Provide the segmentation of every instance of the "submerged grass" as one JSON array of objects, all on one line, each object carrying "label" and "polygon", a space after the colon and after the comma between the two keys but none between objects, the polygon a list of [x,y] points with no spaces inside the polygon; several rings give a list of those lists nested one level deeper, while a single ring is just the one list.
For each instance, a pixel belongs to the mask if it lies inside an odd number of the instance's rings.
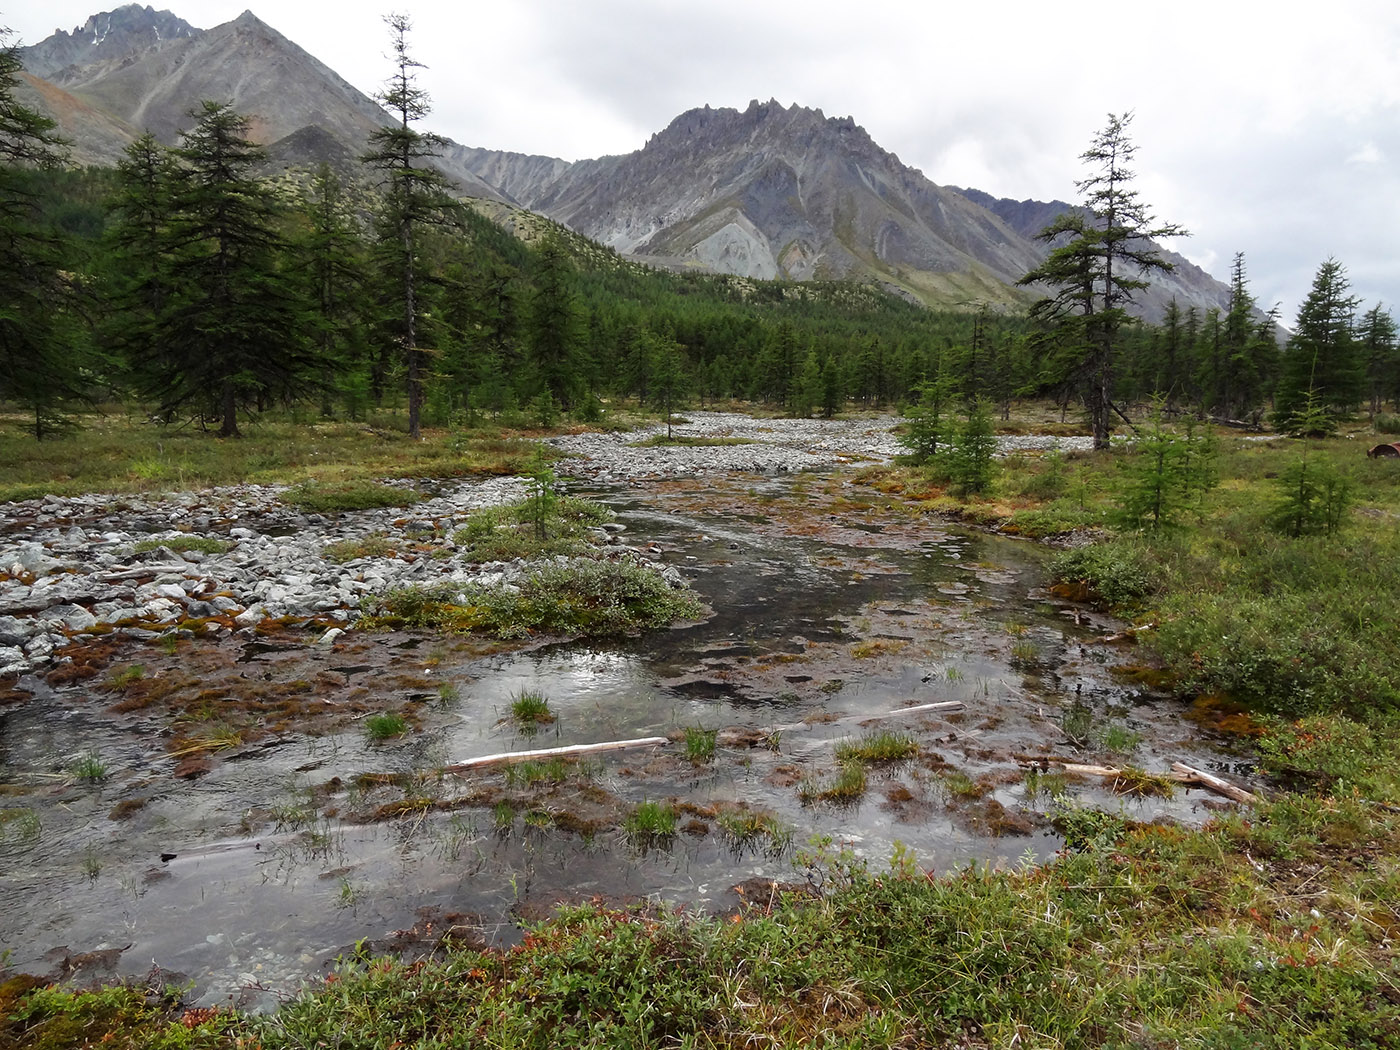
[{"label": "submerged grass", "polygon": [[1356,852],[1394,856],[1400,817],[1358,802],[1293,796],[1244,817],[1225,817],[1201,830],[1116,823],[1045,865],[996,870],[976,866],[932,878],[903,850],[888,871],[876,871],[820,842],[803,859],[826,886],[821,896],[778,889],[731,921],[654,908],[574,907],[529,930],[522,945],[508,951],[456,949],[414,963],[352,958],[269,1016],[186,1010],[177,999],[134,986],[75,994],[20,976],[0,986],[0,1039],[20,1050],[86,1046],[284,1050],[322,1045],[376,1048],[457,1045],[534,1047],[785,1046],[948,1046],[1378,1048],[1400,1046],[1398,869],[1359,860]]}]

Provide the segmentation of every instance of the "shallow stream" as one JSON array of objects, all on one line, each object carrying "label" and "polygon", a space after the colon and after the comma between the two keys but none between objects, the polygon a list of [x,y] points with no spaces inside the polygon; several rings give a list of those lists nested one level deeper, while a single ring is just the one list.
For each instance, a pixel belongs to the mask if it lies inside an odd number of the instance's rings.
[{"label": "shallow stream", "polygon": [[[1200,822],[1214,803],[1179,787],[1172,798],[1113,794],[1102,779],[1025,772],[1025,755],[1044,755],[1163,771],[1174,759],[1221,771],[1230,763],[1184,719],[1181,704],[1131,683],[1136,650],[1102,641],[1122,625],[1050,596],[1043,585],[1047,551],[1030,543],[930,522],[835,474],[683,481],[592,493],[615,508],[629,544],[652,543],[714,611],[702,622],[615,643],[556,643],[504,649],[461,640],[352,632],[333,649],[267,640],[225,639],[221,655],[133,648],[111,661],[241,683],[284,685],[350,711],[376,705],[408,711],[415,730],[390,742],[372,743],[358,714],[315,736],[288,725],[262,739],[191,756],[171,747],[171,723],[155,707],[115,713],[110,695],[81,682],[52,687],[30,678],[33,698],[0,711],[0,947],[14,967],[85,979],[163,971],[193,980],[199,1000],[268,1007],[362,940],[371,950],[429,950],[445,932],[472,943],[508,944],[561,901],[658,899],[702,910],[730,910],[781,883],[821,882],[801,853],[815,834],[881,867],[901,842],[928,869],[1044,858],[1063,846],[1051,818],[1076,804],[1102,806],[1134,819]],[[598,755],[561,772],[492,769],[441,777],[441,767],[490,753],[643,737],[670,736],[670,744]],[[863,791],[837,799],[837,746],[883,729],[913,736],[917,758],[867,765]],[[640,838],[623,827],[628,812],[649,799],[679,807],[676,834]],[[545,695],[556,720],[527,734],[509,718],[512,701],[528,690]],[[718,730],[714,758],[689,759],[685,731]],[[84,755],[100,759],[105,776],[90,783],[72,772]],[[901,707],[960,700],[962,709],[897,715]]]}]

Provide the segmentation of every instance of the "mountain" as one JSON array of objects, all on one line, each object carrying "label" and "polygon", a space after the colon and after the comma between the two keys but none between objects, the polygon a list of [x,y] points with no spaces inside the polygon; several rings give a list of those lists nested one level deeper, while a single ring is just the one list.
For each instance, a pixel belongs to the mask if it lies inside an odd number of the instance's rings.
[{"label": "mountain", "polygon": [[[203,99],[225,100],[251,119],[250,138],[264,145],[285,144],[281,152],[290,161],[310,163],[360,155],[371,132],[393,122],[388,113],[325,65],[248,10],[234,20],[208,30],[195,29],[169,13],[132,4],[91,18],[71,34],[61,32],[20,52],[33,92],[25,100],[38,99],[40,109],[58,120],[60,133],[74,143],[73,159],[78,163],[113,163],[128,142],[147,130],[169,145],[194,123],[191,113]],[[469,172],[444,164],[443,169],[469,195],[498,199],[501,194]],[[100,113],[107,121],[105,137],[96,141],[79,118]],[[311,158],[306,152],[307,142],[320,138],[336,157]],[[119,133],[126,139],[113,151],[113,138]]]},{"label": "mountain", "polygon": [[[1174,268],[1168,273],[1155,272],[1149,276],[1149,287],[1138,295],[1138,305],[1141,313],[1151,318],[1161,317],[1173,297],[1184,306],[1194,305],[1205,310],[1215,307],[1228,309],[1230,291],[1228,286],[1180,254],[1158,246],[1158,255]],[[1077,207],[1062,201],[1043,202],[997,198],[976,189],[957,189],[967,198],[996,215],[1021,237],[1035,239],[1044,228],[1065,212]]]},{"label": "mountain", "polygon": [[[706,106],[683,113],[633,153],[573,162],[447,143],[438,165],[467,196],[528,208],[635,259],[654,265],[766,278],[870,281],[920,302],[944,305],[981,303],[1020,309],[1037,296],[1014,282],[1045,257],[1035,233],[1070,205],[1060,202],[1008,201],[971,189],[939,186],[874,142],[850,117],[828,118],[819,110],[754,100],[744,111]],[[56,118],[79,163],[113,163],[126,144],[147,128],[169,144],[193,123],[189,113],[203,99],[227,100],[252,119],[251,137],[268,146],[274,167],[308,167],[324,160],[351,174],[370,134],[392,120],[376,103],[250,12],[213,29],[199,30],[170,13],[132,4],[88,19],[84,25],[20,51],[29,71],[24,100]],[[1177,256],[1178,272],[1154,279],[1142,312],[1157,317],[1171,296],[1203,308],[1225,304],[1228,288]]]},{"label": "mountain", "polygon": [[539,211],[623,253],[656,262],[765,278],[872,280],[924,300],[1024,303],[1031,297],[1007,286],[1039,260],[1039,251],[993,215],[955,191],[938,187],[879,146],[850,118],[828,119],[818,110],[753,101],[745,111],[704,107],[685,112],[633,154],[565,165],[555,160],[482,150],[462,155],[464,164],[532,210]]},{"label": "mountain", "polygon": [[[1023,306],[1038,297],[1033,290],[1014,287],[1017,279],[1044,259],[1045,249],[1035,236],[1070,204],[999,200],[979,191],[939,186],[879,146],[851,118],[828,118],[819,110],[754,101],[744,111],[704,107],[685,112],[633,154],[574,163],[498,151],[461,149],[455,154],[460,163],[519,202],[627,255],[658,264],[766,278],[869,280],[927,303]],[[1180,256],[1164,253],[1178,267],[1174,273],[1156,276],[1140,307],[1147,316],[1158,317],[1172,297],[1205,308],[1226,304],[1228,288]]]},{"label": "mountain", "polygon": [[157,48],[170,41],[197,37],[203,32],[168,11],[158,11],[132,3],[108,12],[90,16],[86,22],[69,32],[60,29],[40,43],[19,49],[25,70],[35,76],[51,80],[68,67],[86,67],[110,61],[122,62],[132,55]]}]

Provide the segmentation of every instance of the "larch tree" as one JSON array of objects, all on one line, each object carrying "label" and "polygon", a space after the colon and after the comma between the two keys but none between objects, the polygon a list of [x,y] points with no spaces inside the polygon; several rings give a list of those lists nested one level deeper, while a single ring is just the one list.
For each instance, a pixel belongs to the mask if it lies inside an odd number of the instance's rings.
[{"label": "larch tree", "polygon": [[457,206],[447,192],[448,179],[428,162],[439,154],[446,140],[413,127],[431,111],[428,93],[418,85],[415,70],[425,68],[409,54],[408,39],[411,23],[406,15],[394,14],[384,18],[391,32],[394,70],[384,89],[374,96],[398,121],[372,132],[362,161],[381,174],[383,195],[379,218],[380,236],[379,256],[386,280],[396,288],[397,318],[390,327],[402,358],[407,384],[409,437],[421,437],[421,417],[425,396],[425,381],[429,368],[429,350],[419,344],[423,318],[423,289],[428,278],[420,246],[424,227],[444,224]]},{"label": "larch tree", "polygon": [[33,430],[38,439],[65,426],[62,404],[82,395],[82,366],[76,351],[71,313],[66,307],[72,291],[63,269],[61,240],[46,228],[40,214],[44,173],[63,164],[66,144],[55,134],[55,122],[20,104],[15,96],[21,64],[16,47],[9,42],[9,29],[0,28],[0,396],[21,404],[33,414]]},{"label": "larch tree", "polygon": [[1363,315],[1357,329],[1357,336],[1366,371],[1367,392],[1369,399],[1369,414],[1373,420],[1380,412],[1385,399],[1395,397],[1400,376],[1400,347],[1397,343],[1397,325],[1390,312],[1378,302]]},{"label": "larch tree", "polygon": [[179,178],[175,156],[148,131],[129,146],[116,166],[114,191],[108,203],[106,296],[111,308],[99,326],[102,342],[132,369],[137,387],[153,382],[161,346],[160,327],[172,297],[170,265],[171,229],[175,214],[173,197]]},{"label": "larch tree", "polygon": [[1138,293],[1149,286],[1146,274],[1173,269],[1152,244],[1152,239],[1186,235],[1178,225],[1156,223],[1132,186],[1134,175],[1131,165],[1137,149],[1126,133],[1133,114],[1113,115],[1081,158],[1090,168],[1090,175],[1075,184],[1083,196],[1082,210],[1063,214],[1039,235],[1053,246],[1045,262],[1022,277],[1020,285],[1048,285],[1054,292],[1033,307],[1033,315],[1060,330],[1057,369],[1077,382],[1091,417],[1095,448],[1108,448],[1115,364],[1120,332],[1131,320],[1128,310]]},{"label": "larch tree", "polygon": [[304,392],[313,382],[312,357],[305,339],[301,303],[283,263],[288,248],[278,232],[279,209],[271,192],[252,172],[263,157],[263,150],[248,138],[249,119],[222,102],[206,101],[192,114],[199,119],[175,152],[180,164],[173,195],[174,211],[166,240],[171,296],[159,322],[159,345],[149,373],[161,408],[168,412],[189,404],[220,421],[219,436],[239,436],[239,409]]}]

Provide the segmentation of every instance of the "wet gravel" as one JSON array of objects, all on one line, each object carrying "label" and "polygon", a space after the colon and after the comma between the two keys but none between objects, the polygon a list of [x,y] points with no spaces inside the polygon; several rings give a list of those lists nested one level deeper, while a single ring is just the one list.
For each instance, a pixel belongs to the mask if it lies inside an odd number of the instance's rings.
[{"label": "wet gravel", "polygon": [[[773,473],[836,468],[850,464],[887,462],[903,450],[893,428],[901,421],[895,416],[881,416],[859,419],[760,419],[734,413],[693,412],[671,426],[674,439],[722,440],[736,443],[694,446],[678,445],[638,447],[650,439],[667,435],[664,423],[629,432],[579,434],[548,439],[550,443],[571,457],[559,466],[559,472],[612,485],[652,479],[741,472]],[[999,436],[998,453],[1002,455],[1034,450],[1092,448],[1091,437]]]},{"label": "wet gravel", "polygon": [[[521,478],[493,478],[450,483],[422,482],[430,497],[412,506],[327,515],[303,513],[281,502],[284,487],[251,485],[158,495],[51,497],[0,505],[0,674],[22,673],[45,665],[75,635],[118,633],[152,640],[190,620],[203,620],[210,633],[249,631],[268,618],[309,617],[347,626],[357,619],[366,598],[409,584],[444,583],[508,586],[525,568],[524,562],[469,564],[457,554],[450,535],[475,510],[520,499],[525,491]],[[675,437],[728,440],[729,444],[638,447],[665,430],[664,424],[626,433],[589,433],[548,439],[568,457],[557,468],[561,475],[604,484],[747,472],[772,474],[887,461],[900,451],[892,416],[848,420],[758,419],[731,413],[695,412],[672,426]],[[329,545],[378,535],[386,538],[394,554],[335,563],[324,555]],[[1000,452],[1081,447],[1089,438],[1018,437],[999,438]],[[184,536],[213,537],[230,544],[225,552],[179,551],[158,541]],[[600,536],[614,557],[654,558],[655,552],[633,550],[611,529]],[[660,568],[674,586],[684,585],[675,569]],[[137,550],[144,541],[156,541],[152,550]]]}]

